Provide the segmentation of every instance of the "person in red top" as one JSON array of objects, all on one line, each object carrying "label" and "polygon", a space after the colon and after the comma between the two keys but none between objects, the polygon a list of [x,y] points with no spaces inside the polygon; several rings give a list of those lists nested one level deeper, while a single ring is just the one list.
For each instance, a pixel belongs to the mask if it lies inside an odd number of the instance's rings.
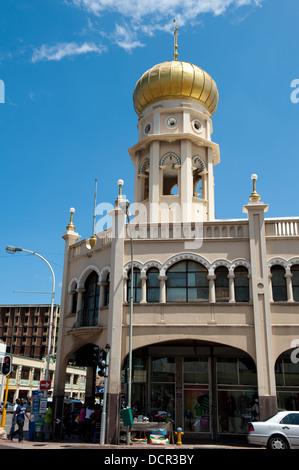
[{"label": "person in red top", "polygon": [[79,420],[79,439],[82,440],[85,435],[85,427],[84,422],[85,424],[86,406],[88,405],[84,404],[83,403],[81,410],[80,409]]}]

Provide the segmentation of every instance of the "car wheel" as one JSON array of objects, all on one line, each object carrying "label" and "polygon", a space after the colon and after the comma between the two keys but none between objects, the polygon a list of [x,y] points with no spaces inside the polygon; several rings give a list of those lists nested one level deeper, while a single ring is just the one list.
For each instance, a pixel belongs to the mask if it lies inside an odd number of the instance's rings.
[{"label": "car wheel", "polygon": [[266,446],[270,449],[288,449],[289,447],[288,443],[284,437],[277,435],[271,437],[268,442],[268,446]]}]

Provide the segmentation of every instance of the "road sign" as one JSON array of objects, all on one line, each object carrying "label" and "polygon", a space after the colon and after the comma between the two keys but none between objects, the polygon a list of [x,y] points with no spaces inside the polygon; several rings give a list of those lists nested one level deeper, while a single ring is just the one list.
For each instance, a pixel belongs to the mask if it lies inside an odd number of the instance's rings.
[{"label": "road sign", "polygon": [[40,390],[49,390],[51,387],[51,380],[41,380],[40,383]]}]

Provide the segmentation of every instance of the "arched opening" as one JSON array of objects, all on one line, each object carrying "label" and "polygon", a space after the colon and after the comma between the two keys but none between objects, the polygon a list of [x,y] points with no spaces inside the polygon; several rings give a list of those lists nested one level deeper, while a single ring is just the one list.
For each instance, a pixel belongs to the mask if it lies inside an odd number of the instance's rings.
[{"label": "arched opening", "polygon": [[78,299],[77,284],[74,286],[74,290],[71,293],[71,309],[70,313],[75,314],[76,314],[77,308]]},{"label": "arched opening", "polygon": [[215,269],[215,277],[216,275],[215,284],[215,288],[216,302],[228,302],[229,300],[229,288],[228,269],[224,266],[220,266]]},{"label": "arched opening", "polygon": [[[135,267],[134,266],[133,273],[133,294],[132,292],[133,298],[133,302],[140,302],[141,298],[141,285],[140,272],[139,268]],[[127,301],[130,302],[131,296],[131,270],[128,271],[127,292]]]},{"label": "arched opening", "polygon": [[162,195],[178,195],[178,170],[180,167],[180,161],[178,156],[174,154],[169,152],[162,157],[160,163],[160,167],[163,172],[163,180]]},{"label": "arched opening", "polygon": [[150,162],[149,158],[145,158],[142,163],[139,170],[138,177],[140,178],[141,188],[140,187],[141,193],[141,200],[145,200],[149,198],[149,180],[150,166]]},{"label": "arched opening", "polygon": [[106,280],[104,284],[104,293],[103,306],[107,306],[109,305],[110,293],[110,273],[108,272]]},{"label": "arched opening", "polygon": [[167,271],[167,302],[175,301],[178,302],[205,302],[209,300],[209,289],[207,275],[208,273],[206,268],[201,264],[191,260],[187,260],[185,261],[181,261],[171,266]]},{"label": "arched opening", "polygon": [[237,266],[234,271],[234,277],[235,275],[234,281],[235,297],[235,301],[238,302],[249,302],[249,286],[248,271],[246,267],[242,266]]},{"label": "arched opening", "polygon": [[207,198],[206,197],[205,190],[205,180],[207,172],[206,164],[205,163],[202,157],[196,155],[192,159],[192,165],[193,187],[193,197],[197,197],[203,199]]},{"label": "arched opening", "polygon": [[292,280],[293,298],[294,301],[299,302],[299,265],[297,264],[291,267]]},{"label": "arched opening", "polygon": [[299,376],[298,353],[298,348],[286,351],[279,356],[275,364],[275,374],[277,393],[277,403],[278,411],[285,410],[294,410],[299,411]]},{"label": "arched opening", "polygon": [[[161,422],[173,421],[174,429],[178,426],[183,427],[185,443],[190,439],[194,439],[198,433],[205,435],[226,433],[237,434],[246,434],[248,421],[252,419],[251,409],[257,394],[257,376],[255,364],[252,358],[243,351],[235,348],[210,342],[191,340],[176,340],[167,342],[153,344],[133,351],[132,386],[132,410],[134,416],[142,415],[148,417],[150,421]],[[126,378],[122,385],[122,394],[125,405],[127,394]],[[126,377],[126,372],[128,365],[128,358],[124,359],[122,377]]]},{"label": "arched opening", "polygon": [[98,278],[98,274],[94,271],[92,271],[87,278],[84,285],[85,291],[83,295],[83,309],[81,313],[81,326],[96,326],[98,317],[99,299],[100,287],[98,283],[99,279]]},{"label": "arched opening", "polygon": [[155,267],[148,269],[146,274],[147,276],[147,302],[159,302],[160,300],[160,286],[159,273],[159,269]]},{"label": "arched opening", "polygon": [[279,265],[275,265],[271,267],[272,281],[272,290],[273,300],[276,301],[287,301],[287,290],[286,286],[285,269],[283,266]]}]

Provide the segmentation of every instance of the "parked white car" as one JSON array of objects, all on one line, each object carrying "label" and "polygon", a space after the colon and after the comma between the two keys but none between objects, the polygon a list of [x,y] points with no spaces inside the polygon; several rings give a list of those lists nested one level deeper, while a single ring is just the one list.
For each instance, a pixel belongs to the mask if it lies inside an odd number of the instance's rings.
[{"label": "parked white car", "polygon": [[[8,402],[7,401],[6,408],[6,412],[9,413],[13,413],[14,409],[14,405]],[[3,411],[4,406],[4,402],[1,402],[0,405],[0,413],[4,412]]]},{"label": "parked white car", "polygon": [[247,438],[249,443],[262,446],[265,446],[269,449],[282,449],[299,448],[299,411],[282,411],[262,421],[252,422],[248,423],[248,433]]}]

